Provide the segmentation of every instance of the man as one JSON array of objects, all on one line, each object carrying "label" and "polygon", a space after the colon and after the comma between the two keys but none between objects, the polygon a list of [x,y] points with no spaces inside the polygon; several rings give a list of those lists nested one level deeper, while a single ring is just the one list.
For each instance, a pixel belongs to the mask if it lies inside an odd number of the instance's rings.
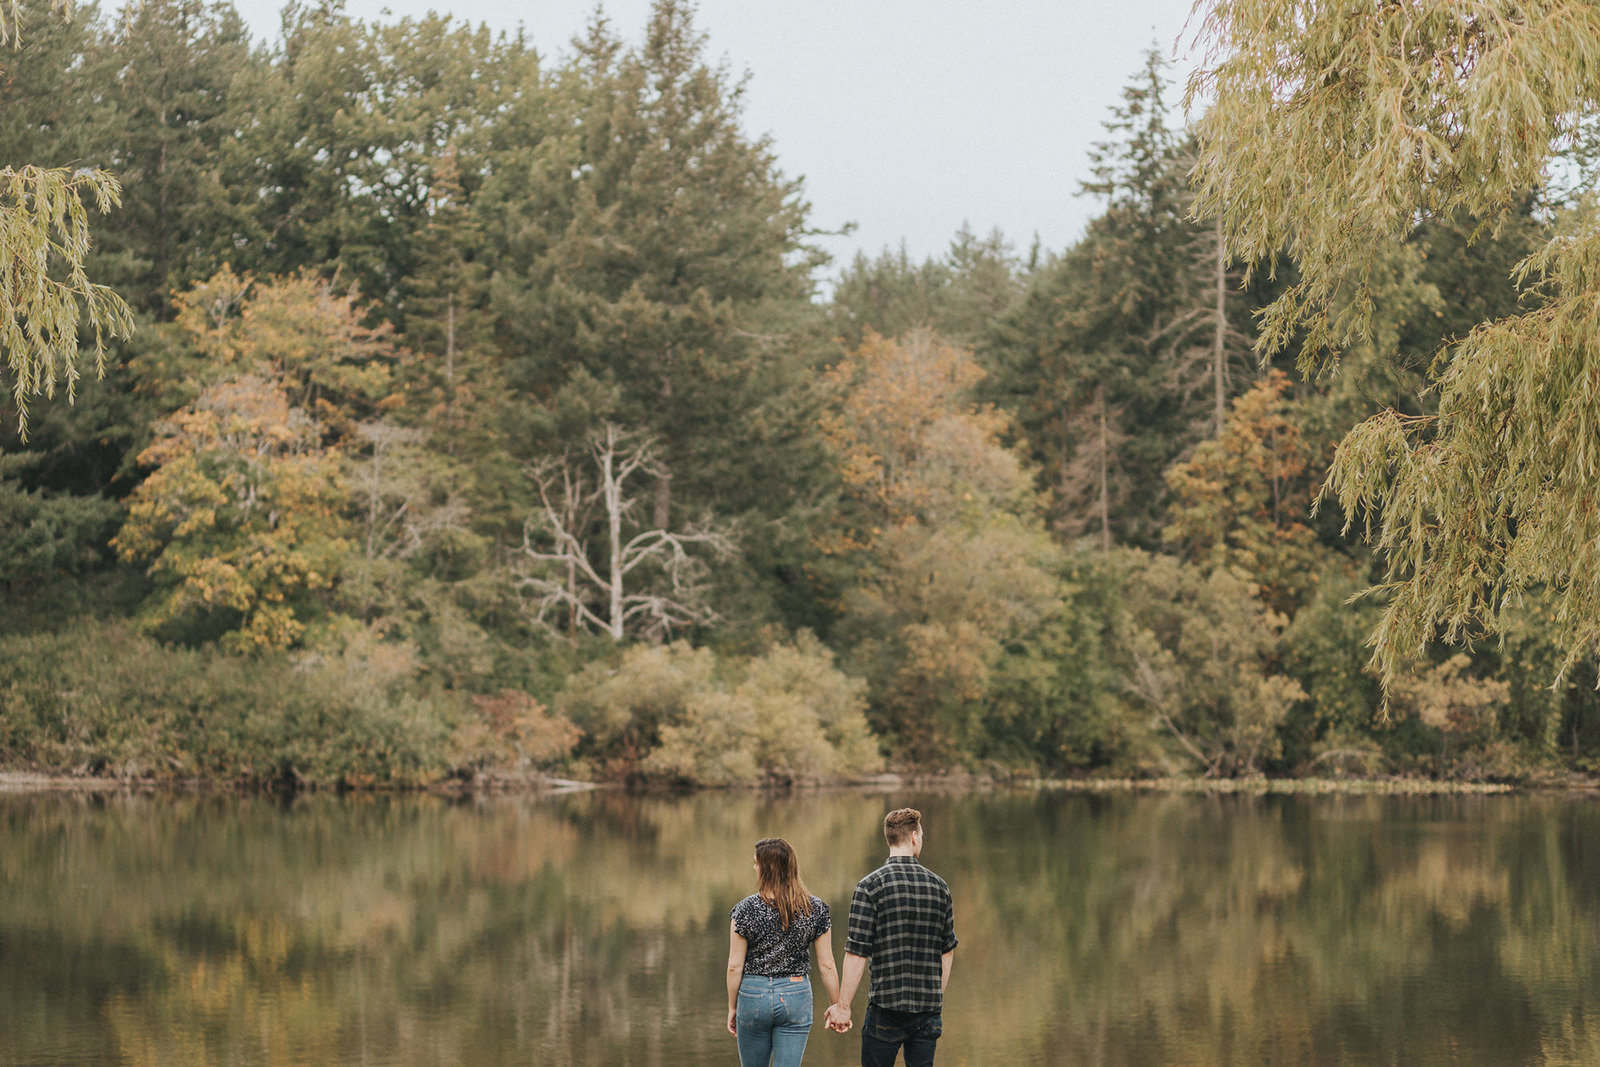
[{"label": "man", "polygon": [[934,1061],[935,1047],[942,1030],[942,998],[950,976],[957,939],[953,927],[953,903],[947,883],[918,862],[924,839],[920,811],[904,808],[889,812],[884,821],[884,835],[890,851],[886,863],[859,881],[852,898],[839,1001],[827,1009],[825,1023],[840,1034],[850,1029],[852,1000],[869,961],[871,972],[867,1011],[862,1028],[862,1067],[892,1067],[903,1046],[906,1067],[929,1067]]}]

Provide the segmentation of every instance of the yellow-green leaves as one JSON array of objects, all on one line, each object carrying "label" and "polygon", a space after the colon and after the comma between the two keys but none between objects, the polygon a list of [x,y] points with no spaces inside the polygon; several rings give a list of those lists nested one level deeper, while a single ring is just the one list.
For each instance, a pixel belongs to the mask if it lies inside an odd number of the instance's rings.
[{"label": "yellow-green leaves", "polygon": [[[1198,210],[1221,217],[1231,250],[1246,260],[1292,255],[1301,276],[1263,315],[1259,350],[1267,355],[1300,338],[1302,371],[1323,370],[1330,355],[1365,338],[1372,313],[1366,285],[1379,258],[1429,217],[1475,217],[1492,229],[1547,179],[1551,159],[1600,106],[1600,7],[1588,0],[1417,0],[1357,4],[1310,0],[1216,0],[1202,31],[1210,46],[1207,66],[1190,83],[1190,101],[1210,98],[1196,174]],[[1501,630],[1525,592],[1552,594],[1560,638],[1572,659],[1600,648],[1600,512],[1594,486],[1600,469],[1600,419],[1594,405],[1600,358],[1600,232],[1581,221],[1521,266],[1518,281],[1540,280],[1526,312],[1480,326],[1436,363],[1437,416],[1377,415],[1351,431],[1339,449],[1325,491],[1368,528],[1388,567],[1374,659],[1387,688],[1404,672],[1408,659],[1438,637],[1454,642]]]},{"label": "yellow-green leaves", "polygon": [[114,178],[100,170],[76,172],[27,166],[0,168],[0,356],[18,414],[19,429],[25,433],[29,398],[54,395],[59,384],[74,398],[79,377],[79,333],[92,330],[96,374],[104,372],[107,337],[128,337],[133,326],[131,313],[125,302],[107,287],[90,282],[83,266],[91,246],[85,198],[102,214],[120,203],[120,187]]},{"label": "yellow-green leaves", "polygon": [[[0,4],[0,46],[9,46],[14,50],[20,48],[22,40],[20,0],[3,0]],[[70,16],[74,5],[67,0],[50,0],[50,8],[55,12]]]},{"label": "yellow-green leaves", "polygon": [[1436,635],[1455,641],[1503,630],[1527,591],[1544,591],[1550,598],[1569,663],[1600,648],[1600,517],[1600,466],[1600,303],[1593,288],[1600,232],[1591,219],[1556,237],[1524,267],[1544,274],[1545,304],[1525,314],[1481,326],[1455,348],[1438,381],[1440,404],[1438,416],[1405,418],[1387,411],[1354,428],[1332,463],[1326,494],[1338,499],[1350,520],[1367,520],[1376,546],[1388,555],[1390,599],[1377,633],[1375,661],[1387,683],[1397,676],[1408,657]]},{"label": "yellow-green leaves", "polygon": [[1292,255],[1301,278],[1264,312],[1258,350],[1269,355],[1303,336],[1302,368],[1309,371],[1364,333],[1372,311],[1364,289],[1374,257],[1426,218],[1464,212],[1494,223],[1542,180],[1553,151],[1600,102],[1600,9],[1589,0],[1415,0],[1358,4],[1313,0],[1216,0],[1202,27],[1207,61],[1189,85],[1187,102],[1211,105],[1200,123],[1201,153],[1195,172],[1198,214],[1221,215],[1231,253],[1250,263]]},{"label": "yellow-green leaves", "polygon": [[128,520],[113,543],[124,560],[150,562],[149,573],[163,589],[147,604],[146,621],[155,629],[190,626],[207,619],[220,620],[224,645],[236,651],[278,650],[299,643],[314,601],[332,585],[341,561],[351,550],[340,511],[345,499],[337,483],[338,458],[321,444],[322,428],[301,409],[291,406],[282,385],[272,378],[247,375],[217,384],[160,426],[158,439],[139,456],[141,464],[155,468],[130,498]]},{"label": "yellow-green leaves", "polygon": [[[146,562],[158,588],[145,607],[145,622],[159,632],[216,637],[228,648],[247,651],[282,649],[301,643],[311,622],[328,616],[332,589],[356,546],[346,512],[350,494],[342,473],[351,450],[374,446],[381,431],[359,421],[386,405],[395,353],[387,326],[371,329],[361,324],[367,309],[309,273],[254,282],[226,270],[175,298],[178,328],[206,359],[207,375],[198,397],[158,425],[156,440],[137,457],[151,472],[128,499],[128,520],[113,543],[124,560]],[[382,550],[369,530],[368,556]]]},{"label": "yellow-green leaves", "polygon": [[723,656],[680,643],[630,646],[616,662],[598,661],[571,675],[556,702],[559,711],[585,731],[584,756],[615,773],[639,772],[654,777],[716,786],[801,781],[835,781],[878,771],[883,763],[865,717],[865,684],[840,672],[832,655],[813,635],[803,631],[793,643],[777,641],[754,657]]},{"label": "yellow-green leaves", "polygon": [[823,433],[838,460],[846,501],[839,534],[819,546],[858,567],[857,584],[845,597],[843,626],[855,643],[851,664],[872,683],[874,708],[903,755],[935,763],[969,747],[1005,639],[1037,623],[1056,603],[1058,552],[1037,520],[1038,501],[1027,470],[1000,439],[1006,422],[998,412],[971,402],[969,391],[983,375],[969,351],[946,344],[929,331],[915,331],[896,341],[869,332],[861,346],[826,375],[834,403],[823,419]]},{"label": "yellow-green leaves", "polygon": [[1261,598],[1273,609],[1291,617],[1313,589],[1321,553],[1313,531],[1303,522],[1313,487],[1311,456],[1297,426],[1289,419],[1283,394],[1290,383],[1282,372],[1274,372],[1236,400],[1222,434],[1200,444],[1189,458],[1168,469],[1166,479],[1173,496],[1163,539],[1179,548],[1185,560],[1200,564],[1205,571],[1232,566],[1253,577],[1261,585]]}]

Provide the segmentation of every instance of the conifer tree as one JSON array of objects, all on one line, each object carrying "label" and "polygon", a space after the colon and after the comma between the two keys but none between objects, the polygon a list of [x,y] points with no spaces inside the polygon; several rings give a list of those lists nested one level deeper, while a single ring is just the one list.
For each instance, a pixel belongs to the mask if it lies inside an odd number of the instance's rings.
[{"label": "conifer tree", "polygon": [[931,329],[952,343],[982,347],[996,319],[1009,309],[1020,294],[1025,275],[1009,243],[998,230],[981,239],[963,224],[944,255],[913,264],[903,246],[897,251],[886,250],[873,259],[860,252],[837,283],[829,310],[829,329],[846,348],[858,347],[869,330],[885,337],[898,337],[917,329]]},{"label": "conifer tree", "polygon": [[658,441],[660,466],[652,491],[652,524],[670,529],[681,495],[698,504],[731,496],[753,499],[760,477],[749,417],[792,376],[788,366],[805,342],[781,324],[808,303],[812,257],[803,245],[805,210],[798,183],[780,175],[769,143],[747,137],[740,125],[741,85],[707,61],[705,37],[692,25],[692,6],[679,0],[657,0],[641,47],[625,48],[600,19],[582,41],[552,100],[557,120],[540,150],[514,159],[492,181],[509,259],[493,285],[496,310],[521,358],[512,368],[514,385],[549,394],[578,369],[617,386],[620,401],[615,420]]},{"label": "conifer tree", "polygon": [[207,276],[233,256],[246,225],[239,212],[247,209],[225,185],[231,177],[221,162],[244,120],[240,103],[229,95],[233,82],[252,61],[247,27],[232,5],[195,0],[150,0],[125,6],[83,60],[104,104],[96,136],[96,154],[122,181],[126,197],[122,212],[100,230],[100,258],[134,307],[156,316],[165,315],[171,293]]},{"label": "conifer tree", "polygon": [[[1093,177],[1082,189],[1104,200],[1105,207],[1076,246],[1032,272],[1029,287],[984,346],[995,372],[989,395],[1016,414],[1052,502],[1054,526],[1066,537],[1092,534],[1103,548],[1115,542],[1154,544],[1162,519],[1161,472],[1206,430],[1215,430],[1219,361],[1231,359],[1237,310],[1224,298],[1218,315],[1214,246],[1189,217],[1185,134],[1171,124],[1160,55],[1152,51],[1104,125],[1109,136],[1091,154]],[[1223,375],[1223,399],[1236,390]],[[1222,352],[1215,347],[1219,324],[1224,331]]]},{"label": "conifer tree", "polygon": [[404,372],[410,419],[421,421],[443,443],[444,451],[455,452],[468,409],[483,397],[492,345],[492,324],[487,306],[489,273],[486,238],[467,201],[461,178],[457,153],[452,146],[437,161],[428,199],[428,221],[418,234],[417,263],[405,286],[404,335],[413,356]]}]

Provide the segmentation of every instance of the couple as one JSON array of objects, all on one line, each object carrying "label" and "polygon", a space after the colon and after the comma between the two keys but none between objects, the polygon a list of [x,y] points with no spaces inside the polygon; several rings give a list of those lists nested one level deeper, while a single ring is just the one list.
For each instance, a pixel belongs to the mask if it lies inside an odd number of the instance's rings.
[{"label": "couple", "polygon": [[809,981],[811,944],[815,943],[823,984],[832,1001],[825,1014],[826,1026],[841,1034],[852,1028],[850,1004],[870,960],[871,974],[867,1010],[862,1029],[862,1067],[891,1067],[903,1046],[907,1067],[931,1065],[942,1028],[941,1009],[956,946],[951,895],[945,882],[918,862],[924,838],[919,810],[904,808],[889,812],[882,825],[890,854],[884,865],[861,879],[852,893],[842,983],[834,966],[829,905],[806,892],[793,848],[781,838],[758,841],[754,859],[758,891],[731,909],[727,1029],[737,1037],[741,1067],[799,1067],[813,1022],[812,992]]}]

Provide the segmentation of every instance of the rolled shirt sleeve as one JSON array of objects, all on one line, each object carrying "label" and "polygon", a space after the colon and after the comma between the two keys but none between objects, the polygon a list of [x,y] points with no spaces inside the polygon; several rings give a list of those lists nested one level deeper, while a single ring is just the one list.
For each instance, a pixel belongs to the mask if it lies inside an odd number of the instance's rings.
[{"label": "rolled shirt sleeve", "polygon": [[863,957],[870,957],[873,950],[876,920],[876,909],[871,893],[864,884],[858,883],[853,893],[850,906],[847,939],[845,949],[847,953]]},{"label": "rolled shirt sleeve", "polygon": [[953,900],[947,895],[946,899],[944,924],[941,936],[941,954],[952,952],[957,946],[959,942],[954,930],[953,907]]}]

